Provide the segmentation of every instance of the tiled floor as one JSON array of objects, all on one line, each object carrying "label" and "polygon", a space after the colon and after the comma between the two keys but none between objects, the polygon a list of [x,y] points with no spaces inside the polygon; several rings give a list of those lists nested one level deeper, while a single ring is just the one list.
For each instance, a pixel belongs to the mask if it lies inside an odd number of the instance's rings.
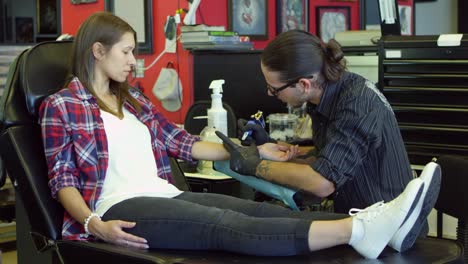
[{"label": "tiled floor", "polygon": [[1,264],[17,264],[17,256],[16,251],[8,251],[6,252],[2,252],[0,263]]},{"label": "tiled floor", "polygon": [[0,243],[0,253],[1,251],[0,260],[0,264],[17,264],[18,260],[17,261],[16,241],[12,241],[8,242]]}]

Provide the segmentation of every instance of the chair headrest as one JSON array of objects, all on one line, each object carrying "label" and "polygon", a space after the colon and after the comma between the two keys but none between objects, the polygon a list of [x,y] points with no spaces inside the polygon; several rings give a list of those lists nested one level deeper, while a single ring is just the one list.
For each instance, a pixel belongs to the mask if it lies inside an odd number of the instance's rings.
[{"label": "chair headrest", "polygon": [[10,69],[17,71],[16,74],[10,74],[14,80],[7,80],[8,85],[4,91],[2,103],[0,111],[4,111],[2,118],[4,128],[14,125],[37,122],[39,106],[44,98],[62,88],[65,82],[70,66],[70,61],[72,49],[72,41],[53,41],[51,42],[43,42],[31,48],[27,51],[21,54],[17,67]]},{"label": "chair headrest", "polygon": [[34,116],[37,117],[39,107],[43,99],[63,88],[64,83],[70,68],[70,63],[72,42],[48,42],[46,43],[41,43],[30,50],[26,55],[24,63],[22,65],[21,74],[22,84],[25,95],[28,112]]}]

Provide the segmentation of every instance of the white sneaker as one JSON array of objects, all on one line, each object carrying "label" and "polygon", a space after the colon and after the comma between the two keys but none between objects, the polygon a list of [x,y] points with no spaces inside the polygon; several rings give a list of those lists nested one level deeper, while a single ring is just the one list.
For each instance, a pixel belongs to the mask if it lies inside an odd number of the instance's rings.
[{"label": "white sneaker", "polygon": [[423,191],[416,207],[408,218],[398,230],[389,242],[389,246],[398,251],[403,252],[412,247],[419,235],[431,210],[434,206],[436,202],[440,188],[441,180],[441,168],[436,162],[429,162],[424,168],[419,178],[424,182],[424,186]]},{"label": "white sneaker", "polygon": [[360,221],[363,227],[364,233],[362,239],[356,241],[350,244],[354,249],[366,258],[374,259],[378,257],[395,233],[415,207],[422,192],[424,183],[421,179],[417,178],[409,182],[403,193],[393,200],[388,203],[379,202],[370,206],[363,210],[355,209],[351,209],[349,213],[353,217],[353,221]]}]

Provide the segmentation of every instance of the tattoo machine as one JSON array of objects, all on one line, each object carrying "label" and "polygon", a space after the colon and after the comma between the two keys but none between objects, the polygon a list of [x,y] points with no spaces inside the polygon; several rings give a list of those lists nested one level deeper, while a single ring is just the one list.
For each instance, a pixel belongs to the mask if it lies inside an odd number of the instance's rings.
[{"label": "tattoo machine", "polygon": [[[253,114],[250,119],[246,124],[255,124],[259,125],[263,128],[265,128],[265,123],[263,115],[263,112],[259,110],[257,113]],[[241,140],[245,140],[246,138],[252,134],[252,130],[247,130],[249,131],[245,131],[241,139]]]}]

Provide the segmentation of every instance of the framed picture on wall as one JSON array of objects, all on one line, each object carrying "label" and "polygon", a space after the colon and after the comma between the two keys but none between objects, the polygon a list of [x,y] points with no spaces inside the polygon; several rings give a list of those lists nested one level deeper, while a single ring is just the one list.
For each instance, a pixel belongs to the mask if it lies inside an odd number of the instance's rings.
[{"label": "framed picture on wall", "polygon": [[33,18],[31,17],[15,17],[15,25],[16,39],[16,43],[32,43],[34,42],[33,23]]},{"label": "framed picture on wall", "polygon": [[277,0],[277,34],[284,32],[294,29],[298,29],[308,31],[308,0]]},{"label": "framed picture on wall", "polygon": [[327,42],[334,37],[336,32],[340,32],[350,30],[351,26],[350,11],[350,6],[317,6],[316,9],[316,29],[317,35],[323,40],[321,41]]},{"label": "framed picture on wall", "polygon": [[404,35],[412,35],[413,33],[413,17],[412,6],[404,5],[398,5],[400,24],[401,30],[401,34]]},{"label": "framed picture on wall", "polygon": [[37,30],[38,34],[45,35],[58,35],[58,13],[57,9],[58,9],[56,0],[37,0],[36,5],[37,3]]},{"label": "framed picture on wall", "polygon": [[137,41],[138,53],[143,54],[153,54],[153,39],[152,0],[135,0],[131,1],[125,0],[105,0],[106,7],[106,11],[111,12],[127,21],[135,30],[137,34]]},{"label": "framed picture on wall", "polygon": [[228,0],[228,12],[229,30],[238,32],[238,34],[244,36],[248,36],[252,39],[257,40],[268,39],[268,0]]}]

